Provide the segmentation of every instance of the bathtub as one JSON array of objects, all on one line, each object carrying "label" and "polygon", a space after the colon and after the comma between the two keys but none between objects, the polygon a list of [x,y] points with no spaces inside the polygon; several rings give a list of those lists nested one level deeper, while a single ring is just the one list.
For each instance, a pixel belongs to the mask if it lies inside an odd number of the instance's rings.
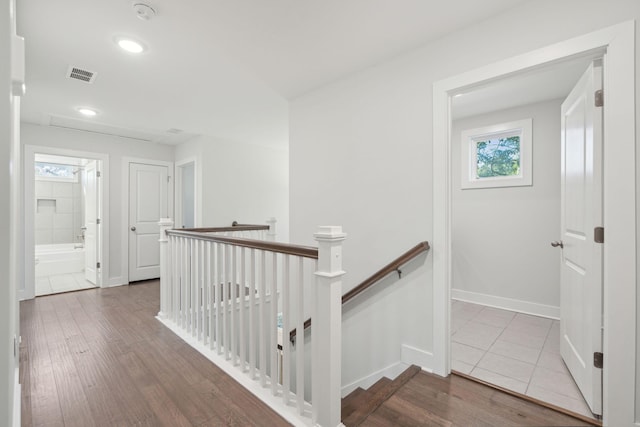
[{"label": "bathtub", "polygon": [[61,274],[79,273],[84,271],[85,259],[85,251],[83,245],[75,243],[59,244],[35,245],[35,276],[40,277]]}]

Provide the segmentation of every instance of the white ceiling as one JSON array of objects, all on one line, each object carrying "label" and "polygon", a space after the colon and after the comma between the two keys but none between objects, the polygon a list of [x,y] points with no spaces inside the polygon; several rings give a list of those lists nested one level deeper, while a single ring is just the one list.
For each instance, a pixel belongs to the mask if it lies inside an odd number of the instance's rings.
[{"label": "white ceiling", "polygon": [[[133,0],[19,0],[18,6],[18,33],[26,38],[27,93],[23,100],[23,121],[45,124],[56,122],[74,123],[81,128],[126,136],[137,135],[137,139],[176,144],[197,133],[241,142],[286,147],[288,139],[288,100],[344,76],[425,44],[449,33],[502,12],[526,0],[280,0],[148,0],[158,14],[149,21],[140,20],[133,12]],[[143,55],[135,56],[121,52],[112,39],[119,35],[134,36],[150,47]],[[67,79],[65,74],[70,64],[99,73],[93,85]],[[79,105],[97,108],[101,114],[90,120],[80,118],[75,110]],[[175,129],[184,131],[182,137],[176,137]]]},{"label": "white ceiling", "polygon": [[589,65],[594,59],[602,56],[604,52],[591,52],[584,55],[512,75],[462,92],[452,98],[452,116],[453,120],[477,115],[555,99],[565,98],[570,92]]}]

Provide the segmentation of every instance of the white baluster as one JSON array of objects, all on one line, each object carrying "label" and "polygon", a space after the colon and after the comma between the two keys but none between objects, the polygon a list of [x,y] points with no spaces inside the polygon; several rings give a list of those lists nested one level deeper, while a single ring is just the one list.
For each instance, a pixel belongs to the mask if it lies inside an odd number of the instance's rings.
[{"label": "white baluster", "polygon": [[256,264],[255,249],[252,248],[250,252],[250,266],[249,301],[249,374],[251,379],[255,379],[256,355],[256,332],[255,309],[256,274]]},{"label": "white baluster", "polygon": [[196,289],[197,283],[196,242],[194,239],[190,239],[191,270],[190,271],[190,328],[189,330],[192,336],[194,336],[196,332],[197,321],[196,314],[196,298],[197,294]]},{"label": "white baluster", "polygon": [[340,226],[323,226],[314,234],[319,246],[318,270],[316,272],[316,283],[313,301],[312,323],[312,400],[313,404],[312,419],[314,425],[327,426],[340,426],[341,414],[341,325],[342,312],[341,299],[342,277],[345,273],[342,269],[342,242],[346,237]]},{"label": "white baluster", "polygon": [[238,287],[239,289],[238,281],[237,258],[237,246],[231,246],[232,262],[232,272],[231,289],[232,293],[231,302],[231,343],[232,361],[233,365],[237,365],[237,357],[238,353],[237,342],[237,309],[236,309],[238,298]]},{"label": "white baluster", "polygon": [[265,251],[261,251],[260,256],[260,270],[259,293],[260,302],[259,309],[259,316],[260,320],[259,325],[260,345],[259,343],[260,353],[259,361],[260,365],[260,380],[263,387],[266,385],[266,376],[267,370],[266,361],[267,347],[266,340],[268,332],[269,319],[265,309],[267,297],[266,292],[266,255]]},{"label": "white baluster", "polygon": [[222,323],[221,312],[222,312],[223,292],[224,286],[220,284],[224,282],[221,280],[222,272],[222,248],[220,244],[214,243],[214,250],[215,254],[214,256],[216,273],[214,285],[215,287],[214,298],[216,306],[216,324],[215,328],[216,344],[216,350],[219,355],[222,354],[222,349],[221,345],[222,339],[221,327]]},{"label": "white baluster", "polygon": [[213,323],[214,315],[213,317],[212,285],[213,281],[212,270],[212,242],[208,241],[206,244],[206,270],[204,288],[205,286],[205,306],[206,310],[207,332],[209,349],[213,349],[214,336],[213,329]]},{"label": "white baluster", "polygon": [[246,362],[245,339],[246,334],[244,317],[245,315],[246,275],[246,254],[245,248],[241,247],[239,248],[240,254],[240,276],[238,288],[239,298],[238,297],[239,305],[239,318],[238,327],[239,331],[238,335],[239,339],[239,362],[241,371],[245,371]]},{"label": "white baluster", "polygon": [[173,225],[173,221],[169,218],[161,218],[158,224],[160,228],[159,247],[160,245],[160,298],[161,302],[158,317],[163,318],[168,317],[171,309],[170,303],[171,287],[170,264],[168,242],[166,231],[171,229]]},{"label": "white baluster", "polygon": [[224,341],[225,357],[228,361],[231,357],[230,346],[230,339],[229,330],[230,322],[231,286],[231,282],[230,280],[231,276],[230,272],[231,266],[230,260],[231,248],[229,245],[225,245],[225,261],[224,259],[225,271],[224,289],[225,291],[223,320],[224,326]]},{"label": "white baluster", "polygon": [[200,299],[201,293],[201,249],[200,240],[193,239],[194,247],[194,267],[195,265],[194,274],[194,293],[193,297],[194,305],[193,309],[194,313],[194,325],[193,334],[198,341],[200,339],[201,325],[201,319],[200,315],[201,309]]},{"label": "white baluster", "polygon": [[285,405],[289,403],[290,397],[290,344],[285,335],[290,329],[290,255],[283,255],[283,260],[282,273],[283,277],[282,298],[282,315],[283,319],[282,324],[282,336],[283,358],[282,362],[283,390],[283,401]]},{"label": "white baluster", "polygon": [[277,394],[278,378],[278,372],[277,363],[280,358],[279,355],[277,333],[278,299],[277,294],[277,255],[274,251],[272,254],[272,279],[270,283],[270,305],[271,311],[270,322],[270,328],[271,338],[270,343],[271,347],[270,351],[271,355],[271,368],[270,375],[272,392],[273,396]]},{"label": "white baluster", "polygon": [[[296,392],[297,406],[299,414],[303,414],[304,410],[304,352],[305,348],[304,343],[304,279],[303,275],[304,269],[304,258],[298,256],[298,279],[295,288],[297,291],[297,302],[296,343]],[[288,336],[285,334],[283,341],[287,341]]]},{"label": "white baluster", "polygon": [[182,265],[182,271],[183,269],[181,285],[184,294],[182,300],[182,327],[185,331],[188,330],[188,310],[189,302],[188,304],[189,288],[189,255],[188,251],[189,247],[188,239],[183,238],[183,249],[182,254],[183,258]]},{"label": "white baluster", "polygon": [[171,242],[170,246],[172,251],[172,259],[173,267],[172,272],[173,280],[172,278],[173,288],[173,299],[172,320],[177,325],[179,324],[180,302],[179,294],[180,290],[180,261],[181,261],[179,248],[180,242],[176,236],[171,236]]}]

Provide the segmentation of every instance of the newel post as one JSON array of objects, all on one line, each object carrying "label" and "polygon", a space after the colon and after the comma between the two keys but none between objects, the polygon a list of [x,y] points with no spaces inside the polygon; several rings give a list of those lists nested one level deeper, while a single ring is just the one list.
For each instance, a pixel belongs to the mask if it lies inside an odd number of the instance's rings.
[{"label": "newel post", "polygon": [[312,331],[312,382],[313,422],[315,426],[332,427],[341,426],[341,352],[342,308],[341,304],[342,290],[342,277],[345,273],[342,269],[342,243],[346,236],[340,226],[320,226],[314,236],[318,244],[318,268],[315,274],[316,278],[312,316],[313,320]]},{"label": "newel post", "polygon": [[275,241],[276,239],[276,222],[277,222],[275,217],[271,217],[266,220],[266,222],[269,226],[269,229],[266,234],[266,240],[269,241]]},{"label": "newel post", "polygon": [[168,237],[165,231],[172,229],[174,224],[171,218],[161,218],[158,224],[160,227],[160,235],[159,239],[160,251],[160,295],[161,299],[160,304],[160,311],[157,316],[160,318],[164,318],[170,316],[171,304],[170,298],[171,294],[171,286],[170,263]]}]

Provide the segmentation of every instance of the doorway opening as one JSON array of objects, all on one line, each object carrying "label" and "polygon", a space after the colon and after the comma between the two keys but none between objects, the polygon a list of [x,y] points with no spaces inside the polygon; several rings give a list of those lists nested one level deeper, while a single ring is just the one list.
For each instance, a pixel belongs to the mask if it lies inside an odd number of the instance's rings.
[{"label": "doorway opening", "polygon": [[197,159],[191,158],[176,162],[175,167],[175,224],[176,228],[194,228],[199,221],[199,214],[197,211],[198,200],[197,193],[197,182],[196,178],[197,170]]},{"label": "doorway opening", "polygon": [[607,197],[603,206],[604,227],[608,239],[604,245],[603,278],[603,353],[609,355],[602,364],[603,388],[603,416],[605,424],[624,424],[635,415],[635,377],[627,373],[634,370],[635,360],[630,357],[621,357],[631,348],[635,348],[636,316],[635,271],[636,247],[635,200],[635,106],[633,95],[635,84],[633,71],[634,51],[634,22],[626,22],[499,62],[434,83],[434,219],[433,223],[434,273],[434,323],[442,327],[434,327],[434,372],[444,376],[451,372],[451,341],[450,336],[453,265],[452,252],[452,167],[451,103],[455,95],[509,76],[525,73],[569,59],[594,53],[606,54],[604,83],[605,105],[603,120],[606,124],[603,139],[611,143],[604,145],[603,190]]},{"label": "doorway opening", "polygon": [[[594,416],[561,356],[561,286],[560,249],[553,248],[549,243],[560,238],[562,201],[561,180],[561,104],[593,61],[594,55],[590,54],[524,73],[500,79],[482,87],[463,92],[453,97],[451,106],[452,252],[451,365],[453,370],[590,418]],[[528,131],[517,133],[523,123],[528,124]],[[517,128],[505,131],[503,123]],[[528,176],[529,181],[517,180],[518,176]]]},{"label": "doorway opening", "polygon": [[25,228],[24,244],[25,288],[20,290],[20,300],[30,299],[36,296],[96,287],[108,286],[108,277],[103,272],[108,271],[108,240],[102,237],[108,234],[108,156],[104,154],[42,146],[24,145],[24,196]]},{"label": "doorway opening", "polygon": [[98,180],[102,166],[101,161],[88,158],[35,153],[31,170],[34,174],[34,221],[33,225],[35,244],[34,272],[35,282],[35,296],[39,296],[92,288],[100,286],[100,240],[98,234],[101,193],[101,189]]}]

